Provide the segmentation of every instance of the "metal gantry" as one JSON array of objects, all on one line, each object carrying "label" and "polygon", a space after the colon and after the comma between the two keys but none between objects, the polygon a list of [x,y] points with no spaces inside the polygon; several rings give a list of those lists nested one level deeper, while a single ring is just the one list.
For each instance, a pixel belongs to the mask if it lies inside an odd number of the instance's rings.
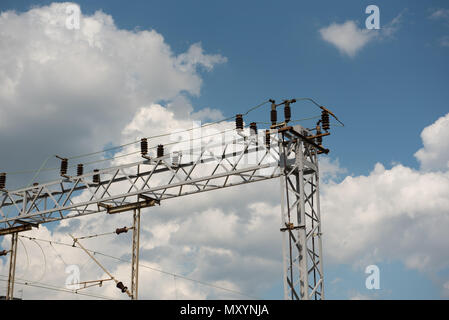
[{"label": "metal gantry", "polygon": [[[140,209],[153,206],[168,199],[276,178],[280,178],[282,197],[282,221],[285,298],[290,299],[324,299],[321,241],[321,221],[319,207],[319,185],[318,154],[329,151],[316,143],[309,131],[300,126],[289,127],[285,125],[281,128],[269,130],[269,143],[264,135],[237,129],[232,138],[213,142],[186,150],[173,150],[169,155],[145,156],[143,160],[74,176],[66,175],[58,180],[15,190],[0,190],[0,235],[11,234],[16,238],[18,233],[46,223],[98,213],[112,214],[127,211],[133,211],[133,255],[131,286],[131,297],[137,300],[138,288],[138,270],[140,219]],[[18,241],[12,250],[11,263],[15,262]],[[15,269],[11,264],[10,273]],[[12,298],[13,283],[10,294]],[[10,275],[13,282],[14,274]]]},{"label": "metal gantry", "polygon": [[131,286],[131,292],[133,301],[138,299],[138,277],[139,259],[140,237],[140,208],[138,208],[133,210],[133,224],[132,259],[132,263]]},{"label": "metal gantry", "polygon": [[[314,299],[324,299],[323,267],[322,258],[321,222],[319,200],[319,187],[318,150],[304,140],[297,138],[298,134],[305,137],[308,132],[298,127],[299,132],[292,130],[282,131],[280,140],[281,156],[279,164],[282,170],[281,183],[281,200],[283,243],[284,289],[285,299],[299,299],[303,300]],[[287,161],[291,156],[295,162]]]}]

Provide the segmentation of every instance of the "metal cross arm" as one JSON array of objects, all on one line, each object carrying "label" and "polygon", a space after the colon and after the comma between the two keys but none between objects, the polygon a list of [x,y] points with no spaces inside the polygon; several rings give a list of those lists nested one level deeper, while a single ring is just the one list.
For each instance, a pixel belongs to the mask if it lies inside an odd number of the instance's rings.
[{"label": "metal cross arm", "polygon": [[[269,149],[264,145],[263,137],[237,135],[232,140],[221,143],[208,144],[187,150],[182,150],[181,162],[173,164],[168,154],[162,157],[142,160],[72,177],[65,177],[54,181],[20,189],[0,192],[0,231],[4,234],[15,232],[22,228],[27,228],[44,223],[101,212],[115,213],[150,206],[171,198],[199,193],[279,177],[278,162],[279,154],[276,142]],[[101,180],[96,183],[93,182],[93,175],[99,175]],[[277,141],[277,133],[272,133],[272,141]]]}]

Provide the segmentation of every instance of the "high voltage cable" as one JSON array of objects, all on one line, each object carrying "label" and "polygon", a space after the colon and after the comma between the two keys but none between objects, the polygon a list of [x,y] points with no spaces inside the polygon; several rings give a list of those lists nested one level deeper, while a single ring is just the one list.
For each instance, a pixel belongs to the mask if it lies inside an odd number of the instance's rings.
[{"label": "high voltage cable", "polygon": [[[137,140],[132,142],[117,146],[112,147],[99,151],[79,155],[66,158],[69,160],[76,159],[102,153],[105,152],[110,151],[134,144],[140,142],[140,140]],[[176,131],[175,133],[179,133],[191,131],[200,128],[202,128],[220,123],[226,121],[230,120],[235,118],[235,116],[231,116],[220,120],[208,123],[205,124],[197,128],[191,128],[180,131]],[[268,100],[267,100],[247,110],[244,114],[245,115],[259,108],[269,102]],[[158,138],[166,136],[173,134],[172,132],[168,133],[163,134],[146,137],[148,139]]]},{"label": "high voltage cable", "polygon": [[24,249],[26,256],[27,262],[27,266],[24,272],[23,276],[25,276],[29,269],[30,263],[30,261],[27,248],[26,247],[21,239],[18,239],[22,245]]},{"label": "high voltage cable", "polygon": [[[316,119],[322,117],[319,115],[317,116],[311,117],[298,119],[296,120],[292,120],[288,122],[290,123],[295,123],[303,121],[311,120]],[[271,123],[269,122],[262,122],[258,121],[260,122],[255,122],[256,124],[260,124],[271,125]]]},{"label": "high voltage cable", "polygon": [[[230,120],[235,118],[235,116],[231,116],[214,122],[207,123],[199,127],[195,128],[191,128],[179,131],[176,131],[147,137],[147,139],[151,139],[158,138],[175,134],[196,130]],[[104,149],[100,151],[93,152],[74,156],[66,158],[69,160],[72,160],[99,154],[118,149],[138,143],[141,140],[137,140],[132,142]],[[45,160],[40,169],[36,170],[24,170],[20,171],[8,172],[9,175],[22,174],[33,173],[37,173],[32,179],[33,181],[40,172],[44,172],[55,171],[59,169],[58,167],[47,168],[43,168],[48,161],[52,156],[50,156]],[[139,153],[139,151],[128,153],[128,154],[102,159],[92,161],[84,163],[87,165],[103,162]],[[255,110],[261,107],[269,102],[269,99],[249,109],[241,115],[246,115]],[[311,98],[296,98],[296,101],[309,101],[321,108],[322,106],[315,101]],[[314,119],[320,117],[318,116],[316,117],[307,118],[290,121],[292,122],[296,122]],[[179,142],[173,142],[165,145],[172,145],[170,144],[185,142],[184,140]],[[265,122],[255,122],[262,124],[270,124]],[[67,168],[72,168],[76,167],[76,165],[72,165]],[[149,148],[150,149],[156,148],[158,146],[154,146]],[[340,122],[337,118],[336,120]]]},{"label": "high voltage cable", "polygon": [[311,102],[324,111],[328,112],[329,113],[344,127],[344,124],[331,112],[325,108],[323,107],[325,106],[320,105],[315,101],[311,98],[295,98],[296,101],[309,101]]},{"label": "high voltage cable", "polygon": [[[68,293],[70,294],[88,296],[102,299],[107,300],[114,300],[114,298],[109,297],[100,295],[85,293],[79,293],[79,292],[64,288],[59,287],[52,285],[40,282],[36,282],[39,284],[33,284],[33,281],[21,278],[16,278],[24,281],[26,282],[22,282],[15,280],[15,284],[23,285],[40,288],[50,290]],[[0,277],[8,278],[7,277],[9,276],[5,275],[1,275],[0,273]],[[0,281],[6,282],[9,280],[6,280],[0,279]]]},{"label": "high voltage cable", "polygon": [[[209,283],[194,279],[181,275],[156,268],[144,265],[139,263],[140,267],[148,269],[164,274],[177,277],[178,278],[190,281],[206,286],[226,291],[243,296],[255,299],[260,299],[259,297],[255,297],[245,293],[235,290],[223,287]],[[26,238],[30,240],[40,241],[64,246],[73,247],[73,245],[71,244],[61,242],[42,239],[20,235],[18,236],[21,237]],[[92,253],[104,256],[115,260],[127,263],[131,263],[131,261],[123,259],[107,254],[97,251],[91,250],[86,248],[86,250]],[[74,247],[74,248],[81,249],[78,247]]]},{"label": "high voltage cable", "polygon": [[[197,140],[205,138],[222,134],[227,132],[234,131],[234,129],[226,129],[226,130],[208,135],[198,137],[179,141],[175,141],[164,144],[165,146]],[[112,160],[125,157],[136,154],[140,153],[142,151],[139,150],[122,155],[115,156],[113,157],[95,160],[83,163],[86,165],[89,165]],[[22,174],[32,173],[37,171],[44,172],[55,171],[61,169],[58,167],[51,168],[46,168],[38,170],[26,170],[22,171],[8,172],[9,175]],[[149,150],[157,149],[157,145],[154,146],[150,147],[149,146]],[[74,168],[78,165],[71,165],[67,168]],[[202,127],[198,127],[192,129],[199,129]],[[175,133],[181,133],[180,131]]]},{"label": "high voltage cable", "polygon": [[47,261],[45,253],[42,247],[36,240],[32,240],[40,249],[42,253],[44,260],[44,270],[42,276],[35,282],[39,282],[44,279],[47,271]]}]

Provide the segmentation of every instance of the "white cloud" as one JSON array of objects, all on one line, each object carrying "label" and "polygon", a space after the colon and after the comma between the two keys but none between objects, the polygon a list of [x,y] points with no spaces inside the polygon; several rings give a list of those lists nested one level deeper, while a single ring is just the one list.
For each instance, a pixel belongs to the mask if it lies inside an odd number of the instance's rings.
[{"label": "white cloud", "polygon": [[341,24],[333,23],[327,27],[320,29],[320,32],[322,39],[332,44],[341,52],[353,58],[357,52],[365,46],[368,42],[374,38],[375,33],[370,30],[358,28],[354,21],[349,20]]},{"label": "white cloud", "polygon": [[353,58],[357,53],[369,43],[375,41],[379,41],[384,39],[391,38],[398,29],[402,19],[402,13],[401,13],[391,21],[383,26],[378,30],[369,30],[363,27],[359,28],[356,22],[352,20],[348,20],[343,23],[333,23],[330,25],[319,30],[321,37],[324,41],[334,45],[341,53]]},{"label": "white cloud", "polygon": [[448,170],[449,166],[449,113],[444,116],[440,117],[436,122],[424,129],[421,133],[421,138],[423,142],[423,147],[415,153],[415,157],[419,160],[422,170]]},{"label": "white cloud", "polygon": [[[206,54],[199,43],[191,45],[186,52],[176,55],[164,40],[163,36],[154,30],[130,31],[118,28],[109,14],[98,11],[91,15],[81,15],[80,30],[69,30],[65,25],[67,15],[65,9],[73,3],[54,3],[48,6],[36,7],[24,13],[2,12],[0,16],[0,113],[0,143],[3,151],[0,156],[1,171],[12,171],[36,168],[49,155],[55,153],[68,156],[84,152],[95,151],[108,143],[115,144],[120,137],[120,130],[129,122],[140,107],[163,100],[172,106],[171,110],[179,117],[185,117],[194,111],[187,97],[199,94],[202,83],[200,70],[211,71],[215,65],[227,61],[220,55]],[[196,113],[197,118],[217,118],[220,112],[210,108]],[[10,187],[20,177],[8,179]],[[33,163],[28,160],[31,152],[34,156]],[[57,165],[53,159],[49,166]]]},{"label": "white cloud", "polygon": [[[259,297],[282,277],[279,223],[280,209],[279,202],[280,196],[279,181],[274,180],[186,197],[177,198],[142,212],[141,259],[146,266],[179,274],[195,279]],[[349,176],[339,183],[332,181],[333,177],[340,177],[344,170],[335,162],[323,156],[321,175],[330,179],[328,183],[322,183],[321,210],[323,218],[324,252],[327,265],[348,264],[361,267],[381,261],[402,261],[407,267],[432,275],[449,267],[448,229],[449,225],[449,170],[434,172],[414,169],[398,164],[389,169],[378,163],[368,176]],[[233,293],[177,278],[175,288],[175,277],[141,267],[141,297],[154,299],[191,298],[246,298]],[[51,234],[44,228],[33,231],[32,236],[68,242],[67,231],[79,236],[107,232],[119,227],[131,224],[131,216],[127,214],[113,215],[98,214],[78,219],[64,220]],[[178,120],[170,110],[159,105],[141,108],[122,134],[124,140],[129,141],[130,137],[168,129],[173,125],[181,127],[189,123],[189,119]],[[84,240],[87,247],[125,259],[130,260],[130,235]],[[57,248],[67,262],[86,266],[82,268],[83,280],[99,279],[106,276],[81,251]],[[52,248],[46,247],[47,261],[56,261],[51,263],[44,282],[63,285],[66,275]],[[128,264],[98,256],[111,272],[122,281],[129,283],[130,268]],[[123,299],[127,298],[111,284],[105,284],[103,288],[95,288],[85,291]],[[41,297],[42,290],[25,288],[25,297]],[[42,265],[41,253],[34,249],[32,259],[36,265]],[[25,257],[23,253],[19,255],[21,269],[26,267]],[[65,292],[45,297],[70,298]],[[41,273],[35,272],[27,277],[39,278]],[[6,274],[6,262],[0,269],[2,274]],[[440,134],[445,134],[448,128],[442,125]],[[435,127],[442,121],[438,120],[426,129]],[[355,292],[352,298],[365,298]],[[232,123],[223,123],[223,127],[232,126]],[[157,122],[166,118],[168,122]],[[440,284],[448,282],[445,278]]]},{"label": "white cloud", "polygon": [[[197,44],[183,54],[175,56],[156,31],[132,32],[116,29],[111,17],[99,12],[82,20],[82,32],[75,33],[58,27],[58,4],[21,14],[3,13],[0,19],[3,40],[10,45],[0,53],[8,62],[0,60],[0,97],[6,116],[1,118],[0,138],[23,123],[25,132],[15,131],[14,145],[26,138],[44,150],[53,150],[56,145],[63,151],[88,150],[113,138],[121,144],[142,137],[190,127],[193,120],[204,117],[219,118],[219,111],[208,109],[196,112],[182,93],[199,94],[201,79],[195,67],[209,69],[224,58],[205,55]],[[141,261],[147,268],[140,268],[140,292],[142,298],[243,298],[238,295],[158,272],[148,268],[168,271],[258,296],[282,279],[280,222],[279,181],[273,180],[163,202],[161,206],[142,211]],[[344,173],[337,160],[323,159],[320,173],[331,182],[322,184],[321,199],[326,263],[362,265],[366,262],[385,260],[401,260],[409,267],[429,273],[449,267],[448,243],[449,171],[443,165],[449,158],[445,148],[434,148],[440,141],[439,136],[447,136],[449,129],[441,119],[422,131],[424,147],[417,154],[423,169],[415,170],[399,164],[388,170],[379,163],[368,176],[346,177],[340,184],[331,180]],[[66,279],[65,264],[81,265],[82,281],[105,278],[103,272],[80,250],[43,244],[47,263],[45,268],[42,254],[34,242],[24,239],[29,254],[30,268],[23,250],[19,248],[18,277],[63,287]],[[131,226],[131,214],[106,215],[98,214],[77,219],[64,220],[50,231],[44,226],[26,235],[70,243],[68,231],[78,236],[114,231],[116,227]],[[85,246],[130,261],[130,239],[128,234],[114,235],[84,240]],[[129,285],[130,265],[97,255],[98,259],[119,279]],[[24,286],[24,298],[88,298]],[[91,293],[126,299],[111,282],[100,288],[86,289]],[[332,32],[343,49],[349,41],[337,32],[338,26]],[[357,39],[361,32],[354,24],[345,26]],[[347,54],[358,52],[363,46],[349,43]],[[7,261],[0,259],[0,274],[7,274]],[[231,122],[218,125],[217,130],[233,127]],[[159,98],[171,101],[165,107],[156,103]],[[61,141],[70,141],[70,148],[64,150]],[[5,236],[1,244],[3,248],[9,247]],[[133,149],[130,145],[118,154],[123,154]],[[44,143],[39,141],[49,136],[53,139]],[[1,146],[6,146],[8,139],[3,138]],[[116,164],[130,159],[117,159]],[[19,36],[16,40],[12,37],[17,31]],[[163,141],[155,139],[150,145]],[[19,113],[6,112],[18,109]],[[427,171],[439,168],[439,172]]]},{"label": "white cloud", "polygon": [[441,173],[421,172],[399,165],[387,170],[380,164],[376,164],[375,168],[368,176],[346,177],[341,183],[322,187],[322,209],[326,235],[325,244],[327,259],[336,263],[363,264],[391,259],[401,259],[408,267],[424,271],[434,271],[449,266],[449,255],[441,254],[448,251],[449,238],[446,231],[449,226],[449,172]]},{"label": "white cloud", "polygon": [[424,147],[415,154],[421,164],[421,170],[416,170],[396,163],[390,170],[378,162],[368,176],[348,176],[342,182],[326,184],[322,187],[322,207],[325,238],[324,246],[328,263],[349,264],[363,268],[370,264],[385,261],[402,261],[406,267],[425,273],[439,286],[448,281],[439,274],[449,268],[449,237],[447,233],[449,226],[449,168],[447,164],[449,157],[447,142],[449,133],[448,114],[423,130],[421,135]]}]

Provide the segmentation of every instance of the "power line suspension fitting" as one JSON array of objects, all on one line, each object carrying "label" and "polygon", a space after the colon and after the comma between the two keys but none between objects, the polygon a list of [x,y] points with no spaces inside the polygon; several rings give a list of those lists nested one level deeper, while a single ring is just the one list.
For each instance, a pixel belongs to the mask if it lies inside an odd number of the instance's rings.
[{"label": "power line suspension fitting", "polygon": [[83,164],[78,164],[77,167],[77,176],[79,176],[83,175],[84,167],[83,169]]},{"label": "power line suspension fitting", "polygon": [[159,158],[164,156],[164,146],[161,144],[160,143],[157,147],[157,157]]},{"label": "power line suspension fitting", "polygon": [[6,173],[0,173],[0,190],[5,189],[6,185]]},{"label": "power line suspension fitting", "polygon": [[321,121],[322,127],[326,132],[330,129],[329,114],[328,112],[323,110],[321,114]]},{"label": "power line suspension fitting", "polygon": [[271,109],[270,118],[272,125],[276,125],[277,123],[277,113],[275,100],[270,99],[269,102],[271,102]]},{"label": "power line suspension fitting", "polygon": [[141,141],[141,155],[144,156],[148,154],[148,142],[146,138],[142,138]]},{"label": "power line suspension fitting", "polygon": [[93,177],[93,183],[99,184],[100,182],[100,174],[98,173],[99,171],[98,169],[94,169],[93,172],[97,174],[94,174]]}]

